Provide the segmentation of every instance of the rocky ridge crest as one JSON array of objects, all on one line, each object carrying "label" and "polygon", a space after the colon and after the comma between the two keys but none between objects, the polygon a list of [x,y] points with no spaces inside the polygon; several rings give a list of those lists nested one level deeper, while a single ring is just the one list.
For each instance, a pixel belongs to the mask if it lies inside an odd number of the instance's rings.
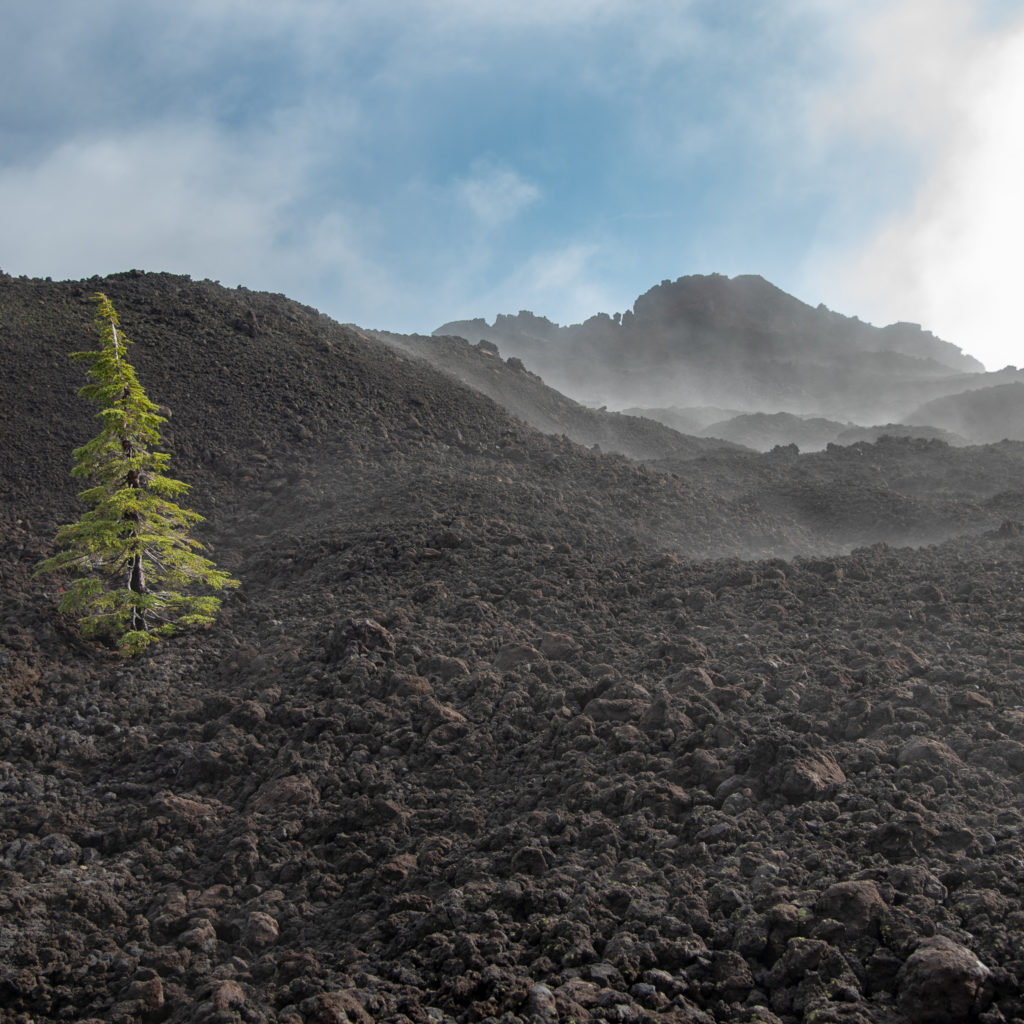
[{"label": "rocky ridge crest", "polygon": [[580,324],[561,326],[528,311],[498,316],[492,326],[482,319],[449,322],[433,333],[493,342],[507,355],[520,358],[555,388],[593,405],[647,408],[716,405],[748,413],[787,413],[847,420],[863,426],[902,420],[917,407],[939,397],[1023,379],[1014,367],[989,375],[979,362],[916,324],[898,323],[879,328],[820,306],[813,308],[757,276],[728,277],[714,274],[685,276],[656,286],[637,299],[632,309],[612,315],[600,313]]}]

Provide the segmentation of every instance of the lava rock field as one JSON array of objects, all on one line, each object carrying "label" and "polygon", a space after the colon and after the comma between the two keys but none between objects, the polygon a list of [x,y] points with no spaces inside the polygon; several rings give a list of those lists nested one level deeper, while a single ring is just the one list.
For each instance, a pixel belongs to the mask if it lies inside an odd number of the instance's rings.
[{"label": "lava rock field", "polygon": [[[950,448],[941,442],[889,439],[811,454],[714,451],[684,460],[678,443],[648,466],[541,433],[434,369],[288,299],[179,277],[135,272],[77,283],[0,279],[0,1016],[13,1024],[57,1021],[224,1024],[527,1022],[943,1024],[1024,1022],[1024,444]],[[88,346],[95,290],[117,305],[143,387],[172,413],[164,435],[213,559],[243,582],[211,629],[176,636],[131,661],[83,639],[55,610],[57,581],[31,577],[59,525],[78,515],[70,452],[96,432],[70,352]]]}]

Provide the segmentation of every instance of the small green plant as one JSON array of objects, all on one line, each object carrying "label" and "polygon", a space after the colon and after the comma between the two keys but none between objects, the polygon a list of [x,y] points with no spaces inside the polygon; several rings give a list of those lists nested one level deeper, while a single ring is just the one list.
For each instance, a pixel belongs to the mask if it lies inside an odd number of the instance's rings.
[{"label": "small green plant", "polygon": [[178,506],[172,499],[188,491],[188,485],[163,474],[171,456],[152,449],[160,443],[159,425],[166,420],[142,388],[127,357],[128,338],[121,332],[117,313],[107,297],[98,293],[96,323],[101,339],[100,349],[73,353],[71,358],[88,364],[89,383],[78,393],[100,406],[101,433],[75,452],[72,476],[94,481],[80,496],[89,508],[77,522],[59,527],[54,543],[64,550],[40,563],[36,573],[63,572],[77,575],[64,591],[59,610],[76,615],[84,636],[111,637],[124,654],[133,655],[181,626],[209,625],[221,603],[213,594],[187,594],[196,585],[215,590],[238,586],[238,582],[199,553],[203,546],[187,534],[203,516]]}]

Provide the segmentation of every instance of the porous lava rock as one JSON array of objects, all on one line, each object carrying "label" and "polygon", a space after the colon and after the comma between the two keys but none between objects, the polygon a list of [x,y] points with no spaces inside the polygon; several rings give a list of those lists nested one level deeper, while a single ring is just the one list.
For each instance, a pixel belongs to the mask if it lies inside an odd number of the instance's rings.
[{"label": "porous lava rock", "polygon": [[[801,457],[779,452],[704,462],[683,478],[535,433],[478,394],[286,299],[167,275],[127,274],[80,283],[0,279],[0,418],[0,1016],[13,1022],[337,1022],[526,1024],[527,1020],[673,1022],[926,1021],[937,1005],[978,1024],[1023,1021],[1024,657],[1022,565],[1022,495],[1011,482],[1021,453],[1010,444],[963,450],[899,440]],[[173,637],[126,661],[55,613],[56,582],[31,576],[59,523],[78,513],[68,453],[96,430],[66,353],[87,343],[93,290],[107,291],[119,309],[149,395],[171,406],[172,472],[194,484],[189,503],[208,517],[197,534],[242,582],[210,629]],[[807,530],[779,499],[782,473],[795,482],[805,469],[825,492],[848,477],[847,495],[883,478],[918,504],[830,503],[820,516],[867,541],[846,549]],[[875,534],[930,522],[944,534],[933,542],[901,547]]]},{"label": "porous lava rock", "polygon": [[974,1018],[986,1008],[991,998],[989,983],[991,972],[970,950],[942,935],[925,940],[905,962],[897,975],[899,991],[899,1009],[915,1024],[949,1024]]}]

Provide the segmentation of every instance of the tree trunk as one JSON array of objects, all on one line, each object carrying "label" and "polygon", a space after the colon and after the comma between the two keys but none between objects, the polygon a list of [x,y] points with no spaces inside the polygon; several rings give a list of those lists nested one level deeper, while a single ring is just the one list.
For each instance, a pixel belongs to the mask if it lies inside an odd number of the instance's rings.
[{"label": "tree trunk", "polygon": [[[146,589],[145,576],[141,553],[137,553],[132,559],[129,581],[129,590],[138,593],[144,593]],[[146,627],[145,613],[136,606],[132,608],[132,629],[145,631]]]}]

